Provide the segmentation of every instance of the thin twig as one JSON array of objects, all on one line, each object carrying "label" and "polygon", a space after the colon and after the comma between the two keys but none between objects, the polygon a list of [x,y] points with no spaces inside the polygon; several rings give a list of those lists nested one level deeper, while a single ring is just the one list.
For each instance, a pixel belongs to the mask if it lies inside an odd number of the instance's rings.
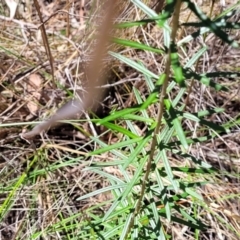
[{"label": "thin twig", "polygon": [[[50,64],[52,73],[52,83],[54,88],[58,87],[57,86],[54,79],[54,61],[51,52],[47,36],[45,26],[44,24],[43,24],[39,26],[41,27],[40,28],[42,36],[43,43],[48,57],[49,59]],[[40,7],[37,0],[34,0],[34,4],[38,13],[38,15],[40,19],[41,23],[43,23],[43,19],[42,16],[40,9]]]}]

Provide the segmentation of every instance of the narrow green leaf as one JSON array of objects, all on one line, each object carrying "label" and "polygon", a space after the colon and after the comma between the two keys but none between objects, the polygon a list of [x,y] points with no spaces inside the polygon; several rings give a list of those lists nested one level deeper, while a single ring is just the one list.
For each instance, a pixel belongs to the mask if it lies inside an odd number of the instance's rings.
[{"label": "narrow green leaf", "polygon": [[185,133],[182,127],[182,125],[179,119],[177,118],[175,118],[172,122],[176,132],[176,134],[181,143],[183,148],[186,150],[187,150],[189,146],[188,145],[186,138]]},{"label": "narrow green leaf", "polygon": [[150,124],[154,122],[154,120],[149,117],[149,118],[144,117],[133,114],[127,114],[121,118],[123,119],[137,121],[148,123]]},{"label": "narrow green leaf", "polygon": [[126,46],[133,48],[147,51],[157,53],[163,54],[165,51],[163,50],[151,47],[144,44],[129,40],[114,38],[113,41],[114,42],[121,45]]},{"label": "narrow green leaf", "polygon": [[103,125],[109,129],[111,129],[119,133],[123,133],[122,134],[129,137],[130,138],[134,139],[139,138],[139,136],[135,134],[120,126],[116,124],[108,122],[103,123],[105,124],[101,124]]},{"label": "narrow green leaf", "polygon": [[203,197],[196,192],[194,191],[190,188],[187,188],[185,189],[188,194],[197,199],[201,201],[203,201]]},{"label": "narrow green leaf", "polygon": [[141,64],[138,63],[120,54],[116,53],[110,51],[109,54],[123,62],[135,69],[142,73],[156,79],[160,78],[159,77],[159,76],[150,71]]},{"label": "narrow green leaf", "polygon": [[134,138],[126,141],[122,141],[115,144],[109,145],[108,145],[105,147],[103,147],[94,151],[89,154],[90,156],[102,154],[102,153],[110,151],[113,149],[120,149],[127,146],[132,145],[132,144],[140,142],[143,138],[141,137],[137,137],[139,138]]},{"label": "narrow green leaf", "polygon": [[121,184],[110,186],[96,190],[93,192],[91,192],[82,196],[77,199],[77,201],[78,201],[89,198],[90,197],[92,197],[102,193],[110,191],[116,189],[122,188],[126,188],[128,186],[126,185],[128,184],[124,183],[122,184]]},{"label": "narrow green leaf", "polygon": [[158,17],[158,15],[153,9],[148,7],[147,5],[142,2],[144,1],[138,0],[131,0],[131,1],[134,5],[140,9],[146,14],[147,14],[148,17]]},{"label": "narrow green leaf", "polygon": [[201,49],[196,52],[198,53],[195,53],[192,57],[184,66],[184,68],[189,68],[193,66],[202,55],[206,52],[208,48],[206,47],[202,47]]},{"label": "narrow green leaf", "polygon": [[149,23],[154,23],[158,18],[159,20],[159,17],[155,19],[145,19],[140,21],[130,22],[125,22],[119,23],[114,26],[117,28],[125,28],[136,27],[145,25]]}]

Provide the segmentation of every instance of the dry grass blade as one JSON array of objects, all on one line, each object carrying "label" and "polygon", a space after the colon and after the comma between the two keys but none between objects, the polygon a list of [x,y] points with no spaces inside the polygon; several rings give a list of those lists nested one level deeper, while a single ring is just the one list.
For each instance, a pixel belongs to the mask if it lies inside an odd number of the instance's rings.
[{"label": "dry grass blade", "polygon": [[107,0],[103,6],[105,10],[106,14],[104,19],[102,23],[99,28],[98,42],[97,43],[94,50],[94,55],[92,60],[88,66],[87,71],[86,89],[87,94],[82,94],[83,96],[75,99],[69,102],[58,110],[50,119],[36,126],[29,132],[23,134],[22,137],[27,139],[32,138],[37,135],[46,130],[57,124],[60,120],[64,120],[73,117],[77,114],[81,113],[91,107],[93,103],[93,99],[95,101],[101,97],[102,90],[100,88],[96,88],[97,85],[101,85],[104,81],[104,76],[99,77],[102,66],[102,60],[107,51],[107,46],[109,41],[110,31],[112,30],[113,22],[113,18],[116,12],[114,9],[115,4],[112,0]]}]

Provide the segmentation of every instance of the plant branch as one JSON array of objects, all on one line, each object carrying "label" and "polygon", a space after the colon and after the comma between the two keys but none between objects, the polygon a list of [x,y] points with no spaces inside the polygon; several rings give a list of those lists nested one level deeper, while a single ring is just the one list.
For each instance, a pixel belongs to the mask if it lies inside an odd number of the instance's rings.
[{"label": "plant branch", "polygon": [[[128,229],[125,236],[126,240],[134,224],[134,220],[141,210],[142,202],[145,193],[146,187],[151,170],[152,163],[154,156],[155,150],[157,143],[157,136],[159,133],[164,110],[164,99],[165,97],[169,79],[171,64],[171,48],[169,47],[167,60],[165,72],[164,71],[165,78],[162,86],[162,90],[160,96],[160,101],[157,120],[157,124],[153,134],[153,137],[150,152],[149,158],[147,163],[146,170],[145,174],[143,178],[140,194],[135,210],[130,221]],[[178,28],[178,24],[181,5],[181,0],[177,0],[175,6],[172,23],[172,27],[171,40],[173,42],[175,41],[176,35]]]}]

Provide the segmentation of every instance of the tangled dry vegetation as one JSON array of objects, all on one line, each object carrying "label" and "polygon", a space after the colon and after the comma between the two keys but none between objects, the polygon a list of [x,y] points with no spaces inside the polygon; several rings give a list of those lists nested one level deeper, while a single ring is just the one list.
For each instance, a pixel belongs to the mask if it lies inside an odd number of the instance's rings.
[{"label": "tangled dry vegetation", "polygon": [[[81,120],[65,121],[69,123],[51,129],[29,142],[21,138],[20,134],[39,122],[48,118],[61,106],[74,96],[76,89],[83,88],[84,70],[89,62],[94,45],[95,32],[104,12],[99,11],[100,0],[76,1],[43,1],[39,3],[40,14],[35,3],[20,8],[14,19],[9,19],[9,10],[2,1],[0,7],[0,121],[0,160],[1,182],[0,203],[5,203],[16,180],[27,176],[24,185],[15,192],[15,196],[0,223],[0,239],[30,239],[33,230],[42,232],[45,239],[65,239],[66,234],[77,236],[78,229],[76,222],[81,222],[83,218],[87,221],[91,221],[90,211],[101,214],[111,205],[106,204],[100,207],[101,203],[111,200],[112,196],[110,192],[91,197],[83,201],[76,201],[80,196],[109,185],[107,180],[96,173],[84,170],[93,162],[115,160],[110,153],[92,157],[87,154],[99,147],[92,139],[98,137],[108,145],[121,141],[121,136],[87,121],[90,118],[107,116],[114,109],[123,109],[137,104],[132,88],[137,89],[143,96],[149,93],[143,76],[125,64],[111,58],[105,59],[105,67],[103,71],[108,71],[104,99],[90,115],[86,114]],[[238,80],[223,78],[218,80],[223,86],[227,86],[231,89],[230,93],[212,91],[212,89],[195,82],[192,84],[190,97],[181,100],[187,102],[187,111],[194,112],[215,107],[222,107],[226,109],[223,114],[212,114],[209,120],[218,123],[234,123],[231,127],[232,132],[219,137],[191,149],[191,153],[222,171],[217,177],[209,180],[215,184],[208,184],[199,190],[209,204],[209,213],[198,216],[211,226],[209,231],[201,235],[200,239],[238,239],[236,232],[240,231],[239,173],[240,167],[239,114],[240,100]],[[240,51],[225,44],[213,34],[208,34],[203,42],[200,38],[189,43],[180,53],[182,64],[203,46],[209,47],[205,55],[195,66],[195,71],[200,72],[225,71],[225,70],[240,71]],[[145,26],[116,31],[117,36],[141,42],[160,49],[164,49],[162,34],[153,23]],[[136,60],[141,60],[155,75],[164,72],[165,60],[160,54],[112,45],[113,49]],[[146,17],[141,11],[125,0],[120,6],[118,21],[135,21]],[[59,236],[49,234],[43,229],[50,229],[53,224],[72,215],[76,216],[71,224],[76,224],[76,228],[72,232],[58,231]],[[191,229],[182,229],[181,225],[174,224],[165,229],[176,239],[195,239]],[[219,3],[215,3],[210,14],[211,5],[207,0],[202,6],[209,15],[218,15],[221,10]],[[175,153],[168,157],[172,160],[171,166],[184,166],[193,164],[179,158]],[[197,20],[183,6],[181,14],[180,23]],[[181,27],[178,32],[179,40],[196,31],[193,27]],[[146,5],[160,12],[163,6],[157,1],[145,0]],[[194,134],[196,127],[189,119],[183,123],[185,129]],[[105,172],[121,177],[121,173],[117,168],[107,167]],[[230,231],[220,219],[228,219],[229,224],[234,231]],[[230,33],[240,43],[238,29]],[[153,106],[149,113],[154,119],[158,113]],[[145,131],[146,126],[136,125],[140,135]],[[170,97],[174,98],[179,90],[176,86]],[[239,11],[233,17],[237,22],[240,17]],[[44,30],[40,31],[41,19]],[[226,1],[227,6],[234,3]],[[185,231],[185,238],[180,236]],[[80,212],[85,214],[76,217]],[[188,204],[186,201],[178,204]]]}]

